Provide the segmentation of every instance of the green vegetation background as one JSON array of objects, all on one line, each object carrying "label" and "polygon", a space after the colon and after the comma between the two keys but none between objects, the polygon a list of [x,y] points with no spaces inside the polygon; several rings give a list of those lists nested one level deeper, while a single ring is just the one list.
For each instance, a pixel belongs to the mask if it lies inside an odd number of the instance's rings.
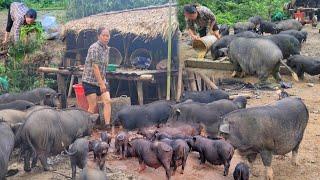
[{"label": "green vegetation background", "polygon": [[205,6],[212,10],[216,17],[219,24],[226,24],[230,25],[240,21],[247,21],[249,17],[256,16],[254,15],[259,15],[268,20],[273,15],[278,12],[282,12],[284,4],[290,0],[179,0],[179,9],[178,16],[180,25],[180,29],[185,29],[185,22],[183,12],[183,5],[191,3],[197,3]]}]

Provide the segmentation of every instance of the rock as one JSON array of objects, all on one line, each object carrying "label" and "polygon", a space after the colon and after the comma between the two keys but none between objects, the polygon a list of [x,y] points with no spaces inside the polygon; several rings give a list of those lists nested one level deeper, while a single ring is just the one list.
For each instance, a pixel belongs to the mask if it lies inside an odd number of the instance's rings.
[{"label": "rock", "polygon": [[310,87],[314,87],[314,84],[312,83],[307,83],[307,86]]}]

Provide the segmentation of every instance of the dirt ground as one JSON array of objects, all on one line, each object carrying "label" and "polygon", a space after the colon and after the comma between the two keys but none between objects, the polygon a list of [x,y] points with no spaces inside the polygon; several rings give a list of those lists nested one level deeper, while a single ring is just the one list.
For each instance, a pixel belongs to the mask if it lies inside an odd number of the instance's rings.
[{"label": "dirt ground", "polygon": [[[291,155],[281,156],[274,156],[272,164],[276,180],[287,180],[298,179],[311,180],[320,179],[320,130],[320,84],[319,76],[311,77],[306,75],[305,80],[297,83],[293,81],[293,88],[287,90],[288,93],[301,97],[307,105],[309,110],[310,116],[309,122],[300,148],[298,157],[300,166],[294,166],[290,164]],[[107,169],[105,171],[110,179],[137,179],[150,180],[148,179],[158,180],[165,179],[165,171],[161,167],[157,169],[147,168],[143,173],[139,174],[137,170],[139,166],[137,159],[133,158],[125,160],[120,160],[113,152],[113,147],[107,158]],[[49,162],[53,164],[54,171],[44,172],[41,167],[40,163],[30,174],[23,171],[23,162],[17,162],[15,157],[11,162],[9,169],[19,169],[19,173],[16,175],[7,179],[12,180],[38,180],[55,179],[53,180],[69,179],[71,175],[71,170],[68,157],[64,155],[60,155],[50,158]],[[189,157],[185,171],[183,175],[179,173],[180,167],[177,174],[171,178],[174,180],[206,180],[208,179],[223,180],[233,179],[232,175],[235,165],[242,160],[236,153],[232,160],[229,175],[226,177],[223,176],[223,166],[213,166],[208,164],[204,167],[200,166],[197,159],[198,153],[191,153]],[[320,56],[320,35],[317,29],[313,29],[309,26],[305,26],[305,30],[309,32],[309,36],[307,41],[303,46],[302,54],[312,56]],[[251,97],[248,101],[248,107],[268,104],[277,100],[278,96],[274,91],[240,91],[241,92],[250,93]],[[189,57],[196,57],[195,53],[187,44],[184,40],[180,46],[181,59],[185,59]],[[260,159],[255,162],[253,172],[259,176],[251,176],[251,179],[256,180],[263,179],[264,168]],[[3,20],[5,16],[5,12],[0,12],[1,27],[4,29],[5,23]],[[256,78],[249,77],[242,80],[248,82],[257,82]],[[89,154],[89,166],[93,166],[93,154]],[[231,72],[225,72],[220,75],[223,77],[231,77]],[[285,81],[292,81],[292,77],[284,76]],[[79,174],[80,170],[78,170],[77,175]],[[311,83],[311,85],[306,84]]]}]

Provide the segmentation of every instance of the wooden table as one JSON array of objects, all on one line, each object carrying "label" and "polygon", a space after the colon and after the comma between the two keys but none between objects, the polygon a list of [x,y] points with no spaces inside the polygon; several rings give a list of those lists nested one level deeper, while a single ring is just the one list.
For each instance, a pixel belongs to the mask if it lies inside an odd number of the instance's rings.
[{"label": "wooden table", "polygon": [[[165,77],[167,72],[166,70],[148,70],[126,69],[122,69],[120,68],[113,72],[107,72],[106,75],[106,79],[125,80],[129,81],[133,81],[137,83],[137,89],[138,101],[141,106],[144,102],[143,97],[143,83],[146,82],[151,82],[156,81],[157,78],[161,76]],[[71,71],[67,69],[50,68],[46,67],[41,67],[37,70],[43,74],[46,73],[53,73],[57,75],[58,88],[58,92],[63,94],[62,95],[61,100],[62,106],[63,108],[67,107],[67,98],[66,91],[67,87],[66,86],[65,77],[73,75],[81,78],[83,70],[81,69],[75,71]],[[172,76],[176,76],[177,72],[176,70],[172,71]]]}]

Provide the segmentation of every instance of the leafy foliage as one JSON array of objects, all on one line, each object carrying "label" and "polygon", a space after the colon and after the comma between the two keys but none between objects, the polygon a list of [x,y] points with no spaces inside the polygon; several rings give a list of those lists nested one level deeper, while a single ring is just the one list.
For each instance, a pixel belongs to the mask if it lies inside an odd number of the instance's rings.
[{"label": "leafy foliage", "polygon": [[49,9],[52,8],[65,8],[67,4],[68,0],[26,0],[22,1],[24,2],[30,7],[38,9],[49,8]]},{"label": "leafy foliage", "polygon": [[21,27],[20,34],[20,40],[16,43],[11,45],[8,52],[9,54],[9,58],[6,64],[4,72],[2,67],[0,70],[0,77],[7,77],[9,84],[9,91],[14,92],[24,90],[28,90],[35,86],[35,83],[39,78],[35,70],[38,67],[32,62],[27,62],[26,60],[28,55],[33,53],[37,50],[40,49],[43,42],[43,30],[40,23],[36,23],[32,25],[26,25]]},{"label": "leafy foliage", "polygon": [[21,2],[25,3],[28,7],[31,7],[35,9],[61,9],[66,7],[68,0],[0,0],[0,9],[8,8],[11,2]]},{"label": "leafy foliage", "polygon": [[271,16],[276,13],[282,11],[284,3],[289,1],[287,0],[262,0],[258,1],[254,0],[179,0],[179,8],[178,17],[181,29],[185,29],[185,22],[183,12],[183,5],[191,3],[197,3],[205,6],[212,10],[216,17],[219,24],[228,24],[230,25],[240,21],[247,21],[249,17],[257,15],[261,16],[265,19],[270,20]]},{"label": "leafy foliage", "polygon": [[0,0],[0,9],[8,8],[11,2],[11,0]]},{"label": "leafy foliage", "polygon": [[36,23],[29,25],[25,25],[21,27],[20,32],[20,38],[24,40],[25,39],[27,38],[28,34],[35,32],[36,33],[35,36],[36,34],[35,40],[39,42],[40,43],[42,43],[44,39],[44,30],[41,24],[42,23],[37,22]]}]

